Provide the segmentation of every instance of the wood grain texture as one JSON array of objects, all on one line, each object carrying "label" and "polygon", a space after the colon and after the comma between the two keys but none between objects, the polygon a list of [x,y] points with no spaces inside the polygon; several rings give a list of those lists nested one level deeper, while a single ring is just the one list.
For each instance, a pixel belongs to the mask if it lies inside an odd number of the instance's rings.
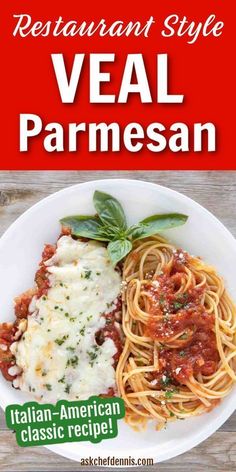
[{"label": "wood grain texture", "polygon": [[[204,206],[223,222],[230,231],[236,237],[236,172],[184,172],[178,171],[148,172],[138,171],[134,172],[124,171],[111,172],[107,171],[85,172],[55,172],[51,171],[33,172],[14,172],[0,172],[0,236],[11,223],[26,210],[35,203],[46,196],[65,187],[81,182],[106,178],[126,178],[144,180],[166,186],[186,194]],[[135,468],[131,470],[173,471],[177,472],[182,471],[201,472],[206,471],[236,472],[236,414],[234,414],[213,436],[187,453],[173,459],[151,467]],[[52,471],[86,471],[115,470],[101,468],[81,467],[78,463],[62,458],[42,447],[28,448],[19,448],[16,444],[14,434],[7,430],[3,413],[0,413],[0,472],[41,471],[47,472]]]}]

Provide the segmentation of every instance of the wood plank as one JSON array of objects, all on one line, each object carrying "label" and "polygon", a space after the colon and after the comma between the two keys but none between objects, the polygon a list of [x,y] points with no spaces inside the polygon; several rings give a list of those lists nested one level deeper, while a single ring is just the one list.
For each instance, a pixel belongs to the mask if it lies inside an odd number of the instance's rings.
[{"label": "wood plank", "polygon": [[[148,471],[164,471],[183,472],[191,470],[191,472],[204,472],[209,471],[232,472],[236,471],[236,433],[230,433],[218,432],[203,443],[187,453],[165,462],[157,464],[152,467],[132,468],[135,471],[142,470],[143,472]],[[26,472],[34,470],[38,472],[61,471],[80,471],[80,472],[112,470],[99,467],[82,467],[77,462],[66,459],[53,453],[42,447],[26,448],[19,448],[15,442],[14,435],[10,432],[0,431],[0,444],[1,472]],[[126,470],[117,467],[116,470]]]},{"label": "wood plank", "polygon": [[118,172],[103,171],[89,172],[55,172],[51,171],[33,172],[14,172],[0,172],[0,221],[1,233],[24,211],[42,198],[62,188],[81,182],[106,178],[130,178],[149,181],[170,187],[189,196],[204,206],[211,211],[236,235],[236,210],[235,206],[236,188],[236,172],[217,172],[213,171],[205,172],[183,172],[179,171],[145,172],[141,171],[133,172],[126,171]]}]

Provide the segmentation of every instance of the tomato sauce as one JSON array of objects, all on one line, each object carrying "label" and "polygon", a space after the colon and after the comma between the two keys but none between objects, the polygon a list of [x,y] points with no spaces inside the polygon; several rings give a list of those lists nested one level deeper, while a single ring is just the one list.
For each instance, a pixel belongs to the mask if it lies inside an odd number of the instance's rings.
[{"label": "tomato sauce", "polygon": [[106,392],[108,393],[104,393],[100,395],[98,396],[102,398],[107,398],[114,397],[115,395],[115,391],[113,387],[109,387],[108,391]]},{"label": "tomato sauce", "polygon": [[174,261],[170,270],[157,277],[147,289],[150,295],[148,310],[151,316],[146,328],[146,334],[154,340],[159,341],[161,345],[159,352],[159,372],[154,376],[159,386],[168,385],[168,383],[183,384],[193,375],[195,378],[199,374],[206,376],[212,375],[216,371],[219,360],[219,355],[217,347],[215,334],[213,330],[215,321],[214,314],[209,314],[202,303],[205,287],[189,287],[187,291],[183,292],[177,293],[181,285],[181,281],[184,276],[184,268],[188,263],[189,256],[181,251],[177,251],[174,257]]},{"label": "tomato sauce", "polygon": [[17,330],[17,324],[9,323],[2,323],[0,326],[0,369],[3,375],[7,380],[11,381],[16,377],[11,375],[10,375],[8,371],[10,367],[15,364],[14,357],[10,350],[10,346],[14,340],[15,335]]},{"label": "tomato sauce", "polygon": [[48,277],[48,273],[47,268],[44,263],[48,260],[54,255],[56,250],[56,245],[46,244],[44,248],[44,250],[42,254],[42,260],[40,264],[40,267],[36,273],[35,278],[35,280],[38,290],[37,296],[39,297],[47,293],[47,291],[50,285]]},{"label": "tomato sauce", "polygon": [[[96,333],[96,341],[98,345],[102,345],[106,338],[112,339],[116,347],[117,351],[113,357],[114,359],[114,368],[116,368],[118,361],[123,349],[123,345],[121,331],[118,327],[119,325],[121,328],[121,317],[122,303],[121,298],[118,298],[114,309],[108,313],[103,315],[106,319],[106,323],[104,327]],[[111,386],[106,394],[99,395],[104,398],[111,397],[115,396],[115,391]]]},{"label": "tomato sauce", "polygon": [[114,361],[116,366],[122,351],[123,347],[121,331],[118,327],[121,321],[121,309],[122,305],[121,298],[118,298],[116,303],[114,309],[106,314],[102,315],[105,317],[106,323],[104,327],[96,333],[96,341],[98,345],[102,345],[106,338],[112,339],[116,347],[117,351],[114,356]]}]

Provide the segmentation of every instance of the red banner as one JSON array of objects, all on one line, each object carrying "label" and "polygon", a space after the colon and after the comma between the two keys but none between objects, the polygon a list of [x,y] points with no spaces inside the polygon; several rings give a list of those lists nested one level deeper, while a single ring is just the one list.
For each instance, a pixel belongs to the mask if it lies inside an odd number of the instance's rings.
[{"label": "red banner", "polygon": [[[3,2],[1,9],[1,53],[2,73],[1,100],[3,112],[1,130],[1,169],[226,169],[236,169],[236,162],[233,156],[232,110],[235,104],[235,78],[233,74],[233,15],[230,3],[217,0],[199,3],[185,0],[158,2],[117,2],[116,7],[109,1],[80,3],[76,1],[40,3],[20,0],[16,2]],[[56,72],[60,82],[67,101],[66,84],[71,78],[72,103],[63,103]],[[183,98],[182,102],[174,103],[173,94]],[[73,64],[75,84],[73,97],[72,78]],[[61,64],[57,71],[52,57]]]}]

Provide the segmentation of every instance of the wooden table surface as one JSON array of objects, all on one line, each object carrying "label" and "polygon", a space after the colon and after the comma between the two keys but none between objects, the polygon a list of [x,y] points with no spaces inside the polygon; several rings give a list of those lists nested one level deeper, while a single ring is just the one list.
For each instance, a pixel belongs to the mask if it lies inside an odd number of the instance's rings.
[{"label": "wooden table surface", "polygon": [[[104,178],[130,178],[149,181],[170,187],[191,197],[204,206],[219,218],[236,237],[236,172],[174,172],[107,172],[100,171],[92,172],[0,172],[0,234],[23,212],[36,202],[53,192],[76,183]],[[231,472],[236,471],[236,412],[216,433],[207,440],[187,453],[173,459],[151,467],[132,470],[175,471],[182,471],[201,472],[212,471]],[[35,471],[75,471],[106,470],[97,468],[82,467],[76,462],[68,460],[53,453],[42,447],[26,448],[21,448],[16,445],[14,434],[6,428],[3,412],[0,416],[0,472]]]}]

